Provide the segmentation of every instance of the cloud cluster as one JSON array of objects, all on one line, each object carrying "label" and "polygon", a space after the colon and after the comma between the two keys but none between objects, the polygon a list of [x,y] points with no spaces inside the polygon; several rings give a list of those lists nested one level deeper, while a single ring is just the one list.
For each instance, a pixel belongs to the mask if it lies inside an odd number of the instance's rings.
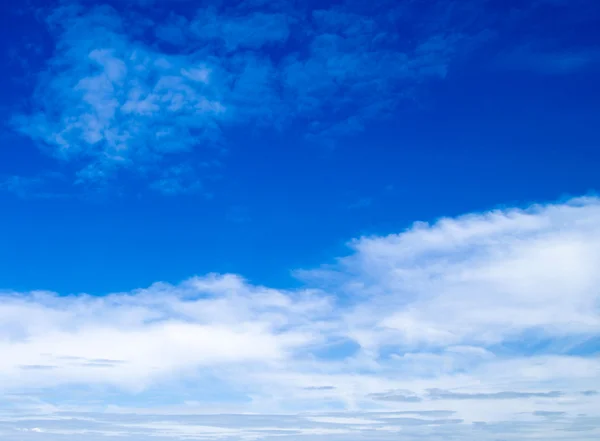
[{"label": "cloud cluster", "polygon": [[[203,188],[204,165],[229,147],[231,136],[281,133],[316,144],[334,145],[393,115],[401,103],[412,103],[431,81],[444,78],[452,67],[464,62],[475,50],[494,38],[497,44],[478,63],[540,74],[569,74],[598,66],[598,51],[573,38],[571,30],[594,25],[597,12],[585,2],[538,1],[525,5],[506,5],[480,1],[416,2],[379,2],[366,8],[364,3],[348,1],[330,5],[257,1],[226,4],[152,1],[113,2],[114,7],[90,7],[87,1],[78,6],[67,0],[49,13],[46,21],[53,48],[42,72],[27,72],[27,77],[35,77],[38,84],[26,107],[11,119],[17,131],[33,140],[44,152],[67,163],[75,183],[98,186],[133,171],[154,189],[167,194],[196,192]],[[566,25],[551,35],[534,19],[550,14],[561,15]]]},{"label": "cloud cluster", "polygon": [[[599,212],[595,203],[585,200],[568,204],[544,207],[531,207],[529,211],[514,210],[489,212],[483,215],[471,215],[456,219],[443,219],[433,226],[417,224],[409,231],[385,237],[362,238],[351,243],[356,253],[340,260],[336,267],[300,273],[302,277],[322,283],[335,283],[339,290],[354,298],[369,297],[369,302],[359,303],[347,318],[350,328],[357,327],[356,339],[365,347],[372,346],[375,350],[390,341],[409,349],[416,347],[440,348],[452,345],[493,347],[523,340],[559,339],[557,350],[565,350],[597,334],[600,326],[596,288],[600,281],[600,275],[594,270],[600,262],[596,222]],[[375,315],[382,318],[365,334],[361,324]],[[580,219],[570,228],[569,222],[576,216]],[[390,314],[390,306],[396,311]]]},{"label": "cloud cluster", "polygon": [[[329,9],[247,8],[242,6],[234,8],[201,7],[191,15],[154,16],[146,11],[144,15],[119,12],[107,6],[91,8],[63,6],[53,11],[46,21],[55,42],[55,49],[39,79],[29,110],[15,117],[14,124],[19,131],[34,140],[49,154],[76,165],[78,182],[102,181],[115,176],[119,170],[132,169],[159,182],[159,162],[163,167],[180,166],[182,154],[199,150],[200,157],[213,155],[226,144],[227,134],[234,128],[291,129],[317,141],[329,143],[342,136],[361,131],[368,122],[389,112],[417,85],[429,79],[443,77],[463,35],[435,30],[414,36],[413,41],[399,41],[395,31],[397,24],[384,14],[353,12],[349,5]],[[193,161],[186,160],[186,166],[198,171]],[[166,192],[173,192],[179,185],[170,185]],[[182,192],[194,186],[181,184]]]},{"label": "cloud cluster", "polygon": [[1,294],[0,308],[0,398],[4,403],[0,423],[2,439],[24,439],[42,432],[49,441],[66,435],[93,437],[121,435],[129,439],[263,439],[273,437],[292,439],[448,439],[522,439],[530,436],[569,440],[574,430],[582,440],[598,437],[600,363],[593,345],[600,335],[600,199],[582,198],[557,204],[495,211],[439,221],[432,225],[418,223],[403,232],[389,236],[360,238],[350,243],[353,253],[321,268],[300,272],[306,286],[289,291],[252,285],[236,275],[197,276],[177,285],[158,283],[145,289],[99,297],[38,292]]}]

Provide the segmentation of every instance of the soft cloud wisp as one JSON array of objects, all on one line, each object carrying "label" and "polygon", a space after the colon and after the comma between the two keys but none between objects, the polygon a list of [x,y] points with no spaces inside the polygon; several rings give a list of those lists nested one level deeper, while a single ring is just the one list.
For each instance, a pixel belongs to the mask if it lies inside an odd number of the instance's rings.
[{"label": "soft cloud wisp", "polygon": [[85,8],[66,5],[53,11],[47,21],[56,48],[39,77],[31,108],[14,118],[14,127],[40,145],[44,152],[76,166],[77,182],[105,182],[122,169],[133,170],[155,182],[165,179],[161,170],[184,165],[192,172],[182,176],[180,185],[153,185],[156,189],[169,193],[200,189],[199,182],[187,183],[189,176],[199,176],[198,157],[183,156],[193,151],[209,157],[225,147],[231,128],[283,129],[297,126],[308,138],[330,144],[340,137],[360,131],[372,120],[387,114],[418,85],[427,80],[444,77],[453,55],[467,36],[450,32],[448,36],[435,30],[419,36],[412,45],[399,44],[394,34],[395,25],[383,14],[355,13],[349,5],[326,9],[248,10],[242,6],[232,9],[200,8],[191,16],[146,17],[118,12],[110,7]]}]

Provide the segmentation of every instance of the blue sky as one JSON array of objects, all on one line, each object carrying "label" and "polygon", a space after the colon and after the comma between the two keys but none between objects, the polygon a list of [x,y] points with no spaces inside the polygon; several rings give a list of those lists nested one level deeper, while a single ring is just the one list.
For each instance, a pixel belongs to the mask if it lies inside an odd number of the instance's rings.
[{"label": "blue sky", "polygon": [[600,7],[588,0],[308,2],[250,0],[246,2],[176,0],[32,1],[2,6],[7,23],[0,32],[3,90],[0,102],[0,352],[7,354],[0,367],[0,435],[4,440],[98,438],[119,434],[131,440],[160,439],[370,439],[515,439],[542,434],[547,439],[598,439],[598,378],[600,225],[598,190]]}]

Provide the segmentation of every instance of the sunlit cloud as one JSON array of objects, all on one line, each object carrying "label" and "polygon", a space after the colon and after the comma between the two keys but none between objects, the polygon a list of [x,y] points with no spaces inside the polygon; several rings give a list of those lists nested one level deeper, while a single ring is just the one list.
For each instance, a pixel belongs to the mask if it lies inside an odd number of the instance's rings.
[{"label": "sunlit cloud", "polygon": [[151,437],[202,439],[259,439],[273,437],[292,439],[411,439],[421,437],[471,439],[521,438],[533,433],[560,440],[576,429],[585,440],[598,436],[598,379],[600,362],[586,343],[600,336],[599,294],[600,234],[600,200],[591,197],[520,209],[508,209],[444,219],[430,225],[419,223],[398,234],[358,238],[349,244],[352,253],[331,264],[297,273],[306,282],[303,288],[284,290],[254,285],[236,275],[208,275],[191,278],[179,284],[157,283],[148,288],[96,297],[83,294],[62,296],[51,292],[3,293],[0,305],[0,387],[4,409],[0,414],[0,432],[7,440],[42,432],[49,437],[123,435],[135,440]]}]

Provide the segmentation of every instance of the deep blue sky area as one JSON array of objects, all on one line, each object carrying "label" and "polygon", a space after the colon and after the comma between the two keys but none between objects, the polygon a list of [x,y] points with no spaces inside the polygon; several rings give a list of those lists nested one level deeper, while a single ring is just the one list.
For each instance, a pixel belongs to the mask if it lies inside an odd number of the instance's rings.
[{"label": "deep blue sky area", "polygon": [[[3,62],[0,110],[4,123],[0,139],[0,288],[19,290],[45,289],[66,293],[85,292],[96,294],[134,289],[160,280],[176,282],[195,274],[234,272],[260,284],[281,287],[294,286],[293,269],[314,267],[346,253],[345,242],[363,235],[397,233],[419,220],[426,221],[505,206],[519,206],[597,192],[599,186],[600,148],[600,30],[600,5],[595,2],[472,2],[468,2],[473,20],[456,20],[440,6],[422,12],[408,1],[381,7],[371,15],[377,24],[388,6],[403,21],[402,5],[412,26],[406,32],[400,23],[377,25],[389,33],[382,37],[362,31],[375,55],[352,65],[353,52],[344,47],[345,72],[320,91],[306,92],[299,84],[288,94],[279,83],[264,93],[265,80],[249,78],[248,93],[218,95],[229,109],[241,107],[249,95],[258,100],[223,122],[217,140],[203,139],[186,143],[183,150],[149,160],[141,155],[128,157],[128,166],[109,165],[97,151],[108,138],[92,144],[73,133],[64,142],[81,152],[76,155],[61,154],[53,136],[74,113],[80,98],[74,85],[94,69],[75,65],[80,58],[65,56],[65,44],[75,50],[88,39],[110,45],[91,29],[87,35],[68,34],[76,20],[62,15],[58,24],[48,25],[44,17],[54,8],[67,8],[64,2],[51,8],[36,1],[19,7],[3,2],[0,48]],[[169,46],[151,34],[166,19],[164,2],[125,7],[120,2],[112,2],[117,14],[143,16],[153,22],[138,35],[129,35],[127,26],[115,33],[128,44],[151,48],[154,54],[190,53],[194,49],[208,60],[228,52],[201,40]],[[300,17],[281,45],[252,47],[253,67],[268,58],[280,76],[289,50],[304,54],[310,46],[297,28],[318,9],[345,8],[367,14],[362,2],[293,7],[282,1],[280,14]],[[421,68],[407,80],[369,69],[368,63],[383,65],[376,50],[420,54],[413,46],[432,37],[442,38],[446,49],[427,54],[444,73],[436,76]],[[174,164],[195,164],[188,181],[201,184],[157,192],[156,176]],[[169,4],[171,11],[191,21],[201,4],[183,1]],[[314,131],[315,124],[336,124],[338,118],[353,125],[349,132]],[[221,17],[242,16],[234,4],[209,4]],[[78,171],[93,163],[108,177],[78,178]],[[297,102],[312,93],[319,111],[306,113]],[[190,115],[164,114],[141,122],[151,127],[168,118],[186,118]],[[304,65],[311,84],[331,72],[311,71]],[[322,32],[347,36],[341,26],[353,27],[352,21]],[[76,96],[57,95],[55,78]],[[94,5],[86,1],[76,17],[85,17]],[[126,141],[126,153],[148,142]],[[349,99],[335,110],[328,98]],[[384,110],[365,112],[364,108],[385,102]],[[33,114],[58,114],[40,122]],[[457,34],[466,41],[448,49]],[[278,101],[271,105],[266,93],[275,95]],[[258,32],[269,28],[248,22]],[[129,54],[133,49],[122,47],[119,54]],[[115,119],[114,127],[128,123]],[[151,163],[152,173],[141,170]]]}]

